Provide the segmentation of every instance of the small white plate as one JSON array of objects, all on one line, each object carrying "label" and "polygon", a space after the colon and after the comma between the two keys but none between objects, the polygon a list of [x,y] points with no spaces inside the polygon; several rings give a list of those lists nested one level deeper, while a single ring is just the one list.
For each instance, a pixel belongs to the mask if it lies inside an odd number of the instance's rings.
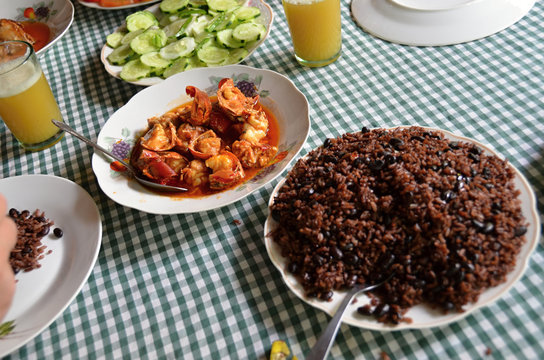
[{"label": "small white plate", "polygon": [[[49,26],[52,33],[52,37],[48,44],[36,52],[38,56],[42,55],[58,41],[68,30],[73,22],[74,12],[74,7],[71,1],[67,0],[51,0],[47,1],[31,0],[0,0],[0,18],[3,18],[18,21],[25,21],[34,20],[42,22]],[[25,9],[32,8],[34,15],[34,19],[25,17]],[[35,11],[42,7],[46,10],[37,11]]]},{"label": "small white plate", "polygon": [[[358,295],[357,302],[349,305],[343,317],[343,322],[350,325],[373,330],[388,331],[411,329],[421,329],[445,325],[452,322],[460,320],[479,308],[489,305],[509,291],[512,287],[523,275],[527,267],[532,253],[538,244],[540,236],[540,222],[536,205],[536,201],[534,193],[526,178],[516,169],[510,165],[515,173],[514,181],[516,188],[520,190],[521,207],[524,216],[529,224],[526,235],[526,241],[518,255],[515,268],[508,274],[506,282],[485,291],[481,294],[477,303],[469,304],[464,307],[465,311],[461,313],[455,312],[445,314],[441,311],[422,304],[412,307],[404,316],[413,319],[413,323],[401,323],[397,325],[391,325],[380,323],[373,319],[366,317],[357,316],[357,308],[369,303],[369,298],[364,294]],[[302,286],[295,277],[288,271],[286,258],[282,257],[280,248],[270,234],[277,227],[277,222],[273,220],[270,211],[264,227],[265,243],[268,254],[272,262],[280,272],[286,284],[293,293],[303,301],[333,316],[345,295],[346,291],[334,291],[332,301],[328,302],[306,297]],[[426,129],[441,131],[448,139],[472,143],[482,148],[488,154],[492,154],[504,158],[485,145],[468,138],[456,135],[447,131],[436,129],[428,128]],[[272,192],[269,203],[269,208],[273,203],[275,197],[286,179],[282,179]]]},{"label": "small white plate", "polygon": [[98,3],[94,2],[89,2],[81,0],[78,0],[79,3],[84,6],[97,9],[106,10],[115,10],[124,9],[142,6],[147,5],[161,1],[162,0],[150,0],[132,4],[119,6],[109,7],[100,6]]},{"label": "small white plate", "polygon": [[16,276],[17,283],[15,296],[11,306],[3,321],[14,321],[14,330],[0,339],[0,357],[7,355],[25,344],[44,330],[61,314],[77,295],[85,283],[93,268],[99,252],[102,236],[102,224],[97,206],[85,190],[71,181],[60,177],[45,175],[25,175],[0,179],[0,191],[7,199],[8,208],[15,208],[21,211],[26,209],[32,212],[37,209],[45,212],[45,216],[55,222],[54,226],[63,229],[63,236],[57,239],[52,235],[45,236],[41,241],[52,253],[48,254],[40,261],[41,267],[29,272],[19,272]]},{"label": "small white plate", "polygon": [[[250,47],[247,48],[248,52],[245,58],[244,58],[237,63],[239,63],[248,58],[260,45],[264,43],[270,32],[274,18],[274,14],[270,6],[262,0],[248,0],[245,5],[257,7],[261,12],[261,16],[256,20],[265,26],[267,30],[266,34],[260,40]],[[113,49],[105,44],[102,48],[101,53],[101,60],[107,72],[114,77],[121,80],[120,75],[122,68],[122,66],[111,65],[107,59],[107,58],[113,51]],[[157,77],[149,77],[134,81],[126,81],[135,85],[146,86],[151,86],[163,82],[164,79]],[[157,15],[160,13],[159,4],[157,4],[145,9]],[[118,29],[124,27],[123,23]]]},{"label": "small white plate", "polygon": [[518,21],[528,13],[534,4],[535,0],[389,0],[352,0],[351,7],[352,15],[358,25],[367,32],[379,38],[392,42],[406,45],[425,46],[440,46],[468,42],[494,34],[510,26]]},{"label": "small white plate", "polygon": [[180,105],[192,100],[186,93],[185,88],[190,85],[212,94],[217,93],[217,84],[222,78],[231,77],[234,81],[247,80],[254,82],[259,90],[261,103],[269,109],[277,119],[279,127],[279,134],[277,162],[265,168],[253,178],[237,187],[215,194],[199,198],[178,198],[151,192],[132,179],[128,179],[110,168],[110,159],[100,154],[94,153],[92,159],[92,167],[101,188],[107,196],[119,204],[153,214],[175,214],[205,211],[221,207],[242,199],[279,176],[301,149],[308,135],[310,126],[309,106],[306,98],[288,78],[276,72],[239,65],[232,65],[215,68],[199,68],[174,75],[161,83],[147,88],[138,93],[124,106],[114,113],[101,129],[97,142],[108,150],[121,141],[131,146],[146,128],[148,118],[160,115]]}]

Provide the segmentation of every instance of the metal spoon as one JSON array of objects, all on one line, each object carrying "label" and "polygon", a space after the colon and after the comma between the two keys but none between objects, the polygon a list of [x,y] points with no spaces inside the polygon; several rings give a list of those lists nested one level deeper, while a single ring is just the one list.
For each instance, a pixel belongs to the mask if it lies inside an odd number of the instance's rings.
[{"label": "metal spoon", "polygon": [[52,121],[54,125],[76,137],[95,149],[111,157],[121,163],[136,180],[143,185],[160,191],[169,192],[184,192],[188,190],[185,188],[160,184],[147,180],[139,176],[138,171],[131,165],[126,162],[121,158],[110,152],[99,145],[97,143],[93,142],[77,132],[72,128],[66,124],[53,119]]},{"label": "metal spoon", "polygon": [[386,278],[380,282],[372,285],[358,284],[353,287],[345,296],[339,307],[326,328],[317,341],[306,358],[306,360],[322,360],[326,359],[334,342],[337,333],[340,327],[341,321],[347,307],[352,301],[354,297],[360,293],[372,290],[386,283],[394,275],[394,271]]}]

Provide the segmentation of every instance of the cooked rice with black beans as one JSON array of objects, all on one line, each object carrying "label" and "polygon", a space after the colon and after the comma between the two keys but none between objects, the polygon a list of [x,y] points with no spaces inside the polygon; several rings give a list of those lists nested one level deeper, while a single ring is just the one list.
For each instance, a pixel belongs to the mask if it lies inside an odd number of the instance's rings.
[{"label": "cooked rice with black beans", "polygon": [[17,273],[21,271],[27,272],[41,267],[39,261],[44,258],[46,247],[41,241],[43,237],[49,234],[51,226],[53,226],[54,222],[46,218],[44,213],[40,210],[36,210],[31,214],[27,209],[20,212],[16,209],[12,208],[9,212],[9,216],[16,222],[18,232],[16,244],[10,255],[10,263],[14,272]]},{"label": "cooked rice with black beans", "polygon": [[392,279],[373,292],[371,304],[358,308],[361,315],[375,316],[381,322],[393,323],[412,321],[404,316],[411,306],[424,302],[445,311],[462,311],[465,304],[476,301],[484,290],[503,282],[516,263],[516,256],[524,242],[527,226],[520,207],[519,192],[513,184],[514,171],[505,160],[484,153],[482,149],[470,143],[450,141],[440,132],[417,127],[404,128],[364,130],[334,139],[327,139],[323,145],[298,161],[280,189],[271,208],[272,217],[279,223],[272,237],[280,246],[282,255],[288,259],[288,270],[298,277],[309,297],[330,300],[334,290],[350,288],[357,283],[372,283],[390,272],[396,272]]}]

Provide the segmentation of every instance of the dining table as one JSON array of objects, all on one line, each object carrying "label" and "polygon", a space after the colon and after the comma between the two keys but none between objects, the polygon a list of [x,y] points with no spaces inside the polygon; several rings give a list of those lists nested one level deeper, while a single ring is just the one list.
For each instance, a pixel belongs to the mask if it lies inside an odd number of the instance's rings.
[{"label": "dining table", "polygon": [[[287,286],[267,254],[264,241],[264,228],[270,196],[280,177],[235,203],[209,211],[169,215],[151,214],[117,204],[102,192],[91,166],[92,149],[69,134],[49,149],[31,153],[23,150],[3,123],[0,127],[1,178],[30,174],[48,174],[68,179],[83,187],[97,205],[102,223],[102,241],[98,258],[84,286],[67,308],[38,335],[8,355],[5,359],[268,359],[273,341],[284,340],[297,359],[304,359],[328,323],[331,316],[299,299]],[[352,18],[349,1],[341,0],[342,52],[338,60],[328,66],[313,68],[300,66],[294,57],[290,33],[280,0],[268,1],[275,17],[268,38],[241,64],[274,71],[287,76],[308,99],[311,123],[310,134],[295,161],[329,139],[366,128],[387,128],[402,125],[418,125],[447,130],[483,143],[503,156],[529,180],[540,208],[544,200],[544,3],[537,1],[527,15],[508,28],[478,40],[448,46],[408,46],[385,41],[362,30]],[[544,247],[540,239],[523,276],[498,300],[454,322],[431,328],[378,331],[342,324],[329,356],[335,359],[544,359]],[[75,16],[69,31],[39,59],[66,122],[89,139],[95,139],[112,114],[145,88],[115,78],[106,72],[99,56],[107,38],[137,8],[105,10],[87,7],[74,0]]]}]

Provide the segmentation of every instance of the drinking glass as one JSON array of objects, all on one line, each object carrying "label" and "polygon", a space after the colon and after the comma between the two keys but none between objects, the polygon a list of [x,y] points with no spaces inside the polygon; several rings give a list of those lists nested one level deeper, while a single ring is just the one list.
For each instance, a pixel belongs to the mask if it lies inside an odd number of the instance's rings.
[{"label": "drinking glass", "polygon": [[342,43],[341,32],[341,23],[340,0],[282,0],[294,48],[295,56],[296,60],[302,65],[312,67],[324,66],[333,62],[340,56]]},{"label": "drinking glass", "polygon": [[65,133],[50,121],[54,119],[62,121],[60,110],[49,85],[43,73],[33,48],[29,43],[22,41],[6,41],[0,43],[0,116],[14,136],[25,150],[34,151],[41,150],[51,146],[59,141]]}]

